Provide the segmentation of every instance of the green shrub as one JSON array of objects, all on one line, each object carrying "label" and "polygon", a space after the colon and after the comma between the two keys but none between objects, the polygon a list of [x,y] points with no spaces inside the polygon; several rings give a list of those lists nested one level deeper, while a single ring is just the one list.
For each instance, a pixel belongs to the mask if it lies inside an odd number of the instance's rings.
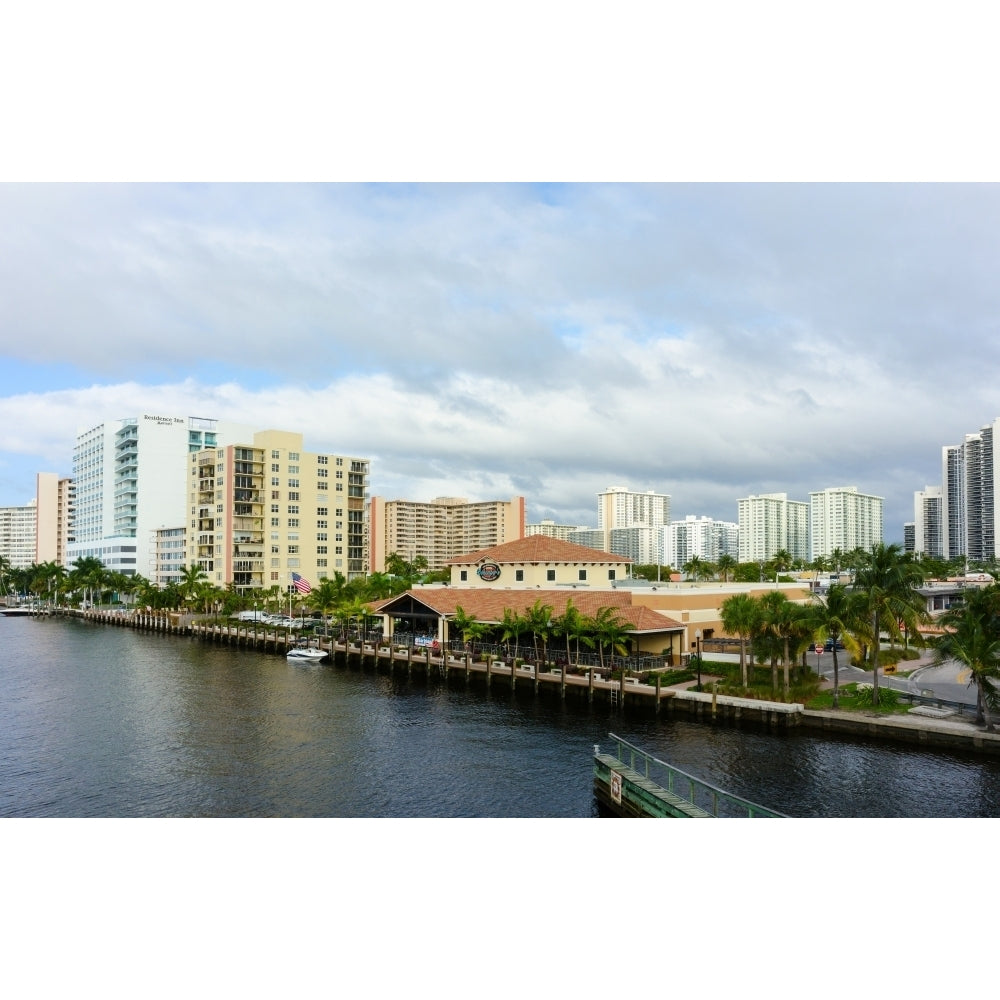
[{"label": "green shrub", "polygon": [[[856,703],[858,707],[873,708],[874,685],[866,683],[858,683],[855,692]],[[885,686],[879,686],[879,707],[893,707],[899,704],[899,692]]]}]

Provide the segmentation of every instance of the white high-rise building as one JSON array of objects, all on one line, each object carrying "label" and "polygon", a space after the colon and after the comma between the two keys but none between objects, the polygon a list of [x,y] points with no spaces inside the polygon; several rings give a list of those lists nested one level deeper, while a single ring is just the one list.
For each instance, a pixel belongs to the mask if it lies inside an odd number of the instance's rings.
[{"label": "white high-rise building", "polygon": [[78,434],[74,452],[73,479],[76,485],[76,500],[72,542],[67,545],[67,565],[82,557],[98,557],[108,570],[152,578],[156,569],[155,534],[159,529],[184,526],[187,522],[188,457],[191,452],[253,438],[253,429],[242,424],[197,417],[176,417],[146,414],[98,425]]},{"label": "white high-rise building", "polygon": [[780,551],[784,550],[794,559],[808,560],[809,543],[808,536],[808,502],[789,500],[786,493],[754,495],[738,500],[739,562],[763,562],[771,559]]},{"label": "white high-rise building", "polygon": [[996,447],[1000,430],[1000,418],[981,428],[977,433],[967,434],[962,445],[946,446],[942,449],[942,519],[943,555],[945,559],[963,556],[970,560],[989,561],[997,557],[996,533],[1000,517],[1000,448]]},{"label": "white high-rise building", "polygon": [[678,571],[695,556],[704,562],[716,563],[721,555],[726,554],[738,560],[739,550],[739,527],[736,523],[719,521],[707,516],[688,515],[683,520],[673,521],[669,527],[671,542],[672,564]]},{"label": "white high-rise building", "polygon": [[884,498],[861,493],[853,486],[827,488],[809,493],[810,561],[826,557],[836,550],[846,553],[859,548],[867,552],[872,545],[883,541],[884,522],[883,511]]},{"label": "white high-rise building", "polygon": [[914,496],[913,542],[911,552],[939,558],[943,556],[944,548],[943,491],[941,486],[928,486],[922,491],[915,491]]}]

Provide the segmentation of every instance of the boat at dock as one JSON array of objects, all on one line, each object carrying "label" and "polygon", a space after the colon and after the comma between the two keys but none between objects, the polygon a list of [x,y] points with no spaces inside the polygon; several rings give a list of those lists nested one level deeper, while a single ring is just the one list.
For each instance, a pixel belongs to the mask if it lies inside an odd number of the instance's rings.
[{"label": "boat at dock", "polygon": [[315,663],[327,658],[329,654],[326,650],[312,646],[300,645],[292,648],[286,653],[286,660],[293,661]]}]

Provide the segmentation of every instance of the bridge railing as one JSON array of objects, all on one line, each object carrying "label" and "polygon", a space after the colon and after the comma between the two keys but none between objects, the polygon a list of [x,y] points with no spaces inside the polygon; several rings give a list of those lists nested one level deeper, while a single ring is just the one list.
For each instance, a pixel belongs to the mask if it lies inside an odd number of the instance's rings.
[{"label": "bridge railing", "polygon": [[723,790],[653,756],[614,734],[608,733],[616,748],[615,755],[621,762],[668,791],[686,799],[715,817],[740,818],[778,818],[784,815]]}]

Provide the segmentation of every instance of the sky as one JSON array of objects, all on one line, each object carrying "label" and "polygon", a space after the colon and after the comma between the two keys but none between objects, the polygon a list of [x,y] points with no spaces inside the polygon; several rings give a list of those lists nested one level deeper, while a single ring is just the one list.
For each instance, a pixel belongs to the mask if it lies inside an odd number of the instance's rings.
[{"label": "sky", "polygon": [[1000,187],[973,183],[25,183],[0,184],[0,506],[29,502],[38,470],[70,474],[75,434],[88,426],[146,413],[210,417],[303,432],[306,450],[371,457],[371,493],[422,502],[444,495],[486,500],[526,496],[528,521],[596,525],[596,494],[612,484],[671,494],[673,516],[703,515],[736,522],[738,498],[769,491],[806,501],[810,491],[844,485],[885,498],[886,539],[901,542],[903,522],[913,519],[913,492],[940,481],[940,450],[999,416]]}]

